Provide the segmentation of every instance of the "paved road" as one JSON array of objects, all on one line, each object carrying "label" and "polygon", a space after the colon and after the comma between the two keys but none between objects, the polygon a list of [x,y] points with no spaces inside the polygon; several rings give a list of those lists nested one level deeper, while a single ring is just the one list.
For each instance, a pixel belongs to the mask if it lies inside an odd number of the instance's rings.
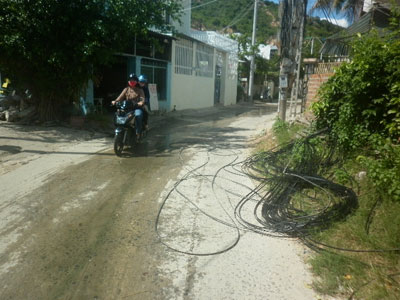
[{"label": "paved road", "polygon": [[[276,115],[274,107],[258,104],[171,113],[155,122],[147,140],[120,159],[113,154],[110,138],[93,138],[57,147],[57,136],[52,141],[51,151],[29,151],[29,144],[19,144],[17,149],[13,145],[19,138],[12,139],[2,136],[8,148],[37,156],[24,156],[24,162],[0,176],[0,280],[0,299],[318,299],[309,286],[311,278],[301,257],[304,250],[296,241],[270,238],[241,229],[234,218],[233,207],[253,187],[253,183],[239,172],[235,164],[249,155],[248,141],[271,124]],[[253,214],[245,214],[250,220]],[[216,255],[208,255],[215,252],[223,252]]]}]

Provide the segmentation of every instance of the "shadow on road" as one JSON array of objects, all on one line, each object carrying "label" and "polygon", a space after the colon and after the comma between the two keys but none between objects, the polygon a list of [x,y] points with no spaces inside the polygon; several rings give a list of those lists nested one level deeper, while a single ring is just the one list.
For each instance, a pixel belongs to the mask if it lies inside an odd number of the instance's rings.
[{"label": "shadow on road", "polygon": [[[177,111],[167,113],[163,115],[150,115],[150,123],[151,129],[145,139],[134,147],[124,150],[122,158],[157,156],[169,156],[171,152],[198,144],[205,148],[223,147],[228,144],[232,147],[243,148],[243,142],[247,139],[245,135],[238,134],[244,128],[230,127],[224,127],[242,115],[249,115],[258,116],[276,111],[276,105],[261,103],[244,103],[227,107],[220,106],[202,109]],[[110,123],[107,130],[96,130],[92,128],[88,130],[79,130],[68,127],[61,127],[29,126],[14,124],[6,124],[5,128],[19,133],[14,136],[10,135],[0,136],[4,144],[0,149],[4,155],[11,155],[19,153],[45,154],[67,154],[113,156],[113,142],[111,138],[113,134],[112,115],[110,115]],[[77,152],[50,150],[42,149],[48,144],[79,142],[87,141],[100,137],[106,139],[105,147],[109,142],[109,150],[98,152]]]}]

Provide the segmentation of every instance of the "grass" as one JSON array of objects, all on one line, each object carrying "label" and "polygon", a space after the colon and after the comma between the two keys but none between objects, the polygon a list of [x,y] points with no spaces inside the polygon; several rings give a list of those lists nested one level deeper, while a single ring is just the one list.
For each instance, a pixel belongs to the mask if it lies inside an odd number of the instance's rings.
[{"label": "grass", "polygon": [[285,144],[291,141],[293,137],[300,131],[305,129],[305,125],[296,123],[289,124],[283,121],[278,118],[273,125],[272,129],[268,131],[264,131],[262,136],[256,140],[257,144],[255,148],[255,152],[259,152],[266,151],[275,147],[281,145]]},{"label": "grass", "polygon": [[[399,299],[400,291],[399,276],[389,276],[396,274],[400,275],[400,268],[399,253],[389,252],[355,252],[359,250],[381,250],[399,247],[398,238],[400,234],[398,221],[400,214],[400,204],[385,202],[379,208],[375,208],[375,215],[367,232],[365,226],[375,201],[376,195],[371,192],[359,198],[360,207],[355,213],[342,223],[336,224],[326,231],[316,234],[315,238],[327,244],[349,250],[343,251],[332,250],[328,252],[324,251],[318,253],[310,260],[314,273],[323,279],[315,283],[315,287],[319,292],[334,295],[344,289],[348,294],[352,291],[356,293],[356,299]],[[394,220],[390,225],[386,224],[389,220]]]},{"label": "grass", "polygon": [[292,124],[283,121],[278,118],[273,125],[272,130],[273,133],[276,138],[277,143],[278,145],[282,145],[287,143],[291,141],[296,134],[305,129],[305,126],[301,124],[297,123],[290,123]]},{"label": "grass", "polygon": [[[336,297],[345,297],[349,299],[379,300],[384,299],[391,300],[400,299],[400,252],[386,251],[387,249],[400,249],[400,202],[388,197],[386,193],[380,192],[369,178],[358,176],[363,168],[354,158],[350,158],[340,164],[327,169],[325,175],[335,182],[349,187],[357,194],[359,204],[357,209],[344,220],[331,224],[329,229],[312,233],[312,238],[324,243],[344,250],[338,250],[331,248],[316,252],[309,260],[315,279],[313,286],[318,292]],[[261,141],[257,149],[261,151],[273,147],[278,144],[286,143],[299,134],[302,126],[285,124],[278,120],[273,127],[273,132],[266,136],[267,141]],[[323,207],[326,203],[316,203],[313,199],[316,192],[312,189],[307,189],[301,194],[296,194],[292,200],[293,206],[307,212],[311,212]],[[379,250],[376,252],[369,252],[364,250]]]},{"label": "grass", "polygon": [[[292,202],[293,208],[306,213],[308,215],[326,207],[330,203],[330,199],[325,199],[322,197],[326,194],[323,191],[309,188],[301,191],[301,193],[297,193],[293,196],[291,200]],[[320,201],[321,198],[324,201]]]}]

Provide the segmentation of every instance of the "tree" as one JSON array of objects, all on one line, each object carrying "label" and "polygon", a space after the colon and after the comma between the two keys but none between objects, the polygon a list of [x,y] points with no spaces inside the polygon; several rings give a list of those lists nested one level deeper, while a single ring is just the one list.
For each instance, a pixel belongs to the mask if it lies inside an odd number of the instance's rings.
[{"label": "tree", "polygon": [[317,10],[328,10],[332,9],[338,12],[344,12],[346,17],[350,21],[357,20],[361,15],[363,7],[364,0],[316,0],[312,8],[312,11]]},{"label": "tree", "polygon": [[30,90],[39,112],[39,117],[42,121],[55,119],[61,116],[63,106],[77,99],[89,80],[96,77],[97,68],[111,62],[114,54],[125,50],[133,41],[134,34],[145,36],[151,26],[163,30],[170,30],[169,25],[164,22],[166,13],[176,19],[180,8],[180,0],[71,0],[67,1],[57,0],[0,0],[0,26],[2,33],[0,37],[0,70],[12,78],[21,86]]}]

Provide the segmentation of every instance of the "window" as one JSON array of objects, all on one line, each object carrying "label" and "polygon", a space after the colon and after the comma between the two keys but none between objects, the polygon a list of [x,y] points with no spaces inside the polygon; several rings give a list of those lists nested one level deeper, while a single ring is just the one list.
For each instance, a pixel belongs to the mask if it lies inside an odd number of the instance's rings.
[{"label": "window", "polygon": [[192,75],[193,55],[193,43],[192,41],[184,40],[178,40],[176,41],[175,52],[175,73],[177,74]]},{"label": "window", "polygon": [[214,52],[213,48],[210,47],[202,44],[198,44],[197,46],[196,55],[196,76],[211,77],[213,77],[213,62]]}]

